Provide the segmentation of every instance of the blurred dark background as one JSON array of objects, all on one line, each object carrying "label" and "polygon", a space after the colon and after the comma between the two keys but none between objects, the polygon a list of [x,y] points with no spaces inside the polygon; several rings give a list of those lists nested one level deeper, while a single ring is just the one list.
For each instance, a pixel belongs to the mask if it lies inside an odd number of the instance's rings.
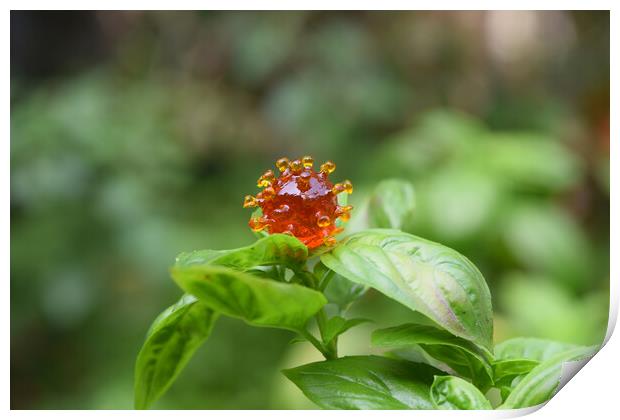
[{"label": "blurred dark background", "polygon": [[[455,248],[478,264],[491,287],[494,299],[496,341],[522,334],[584,344],[600,343],[607,324],[609,265],[609,12],[15,12],[11,16],[11,409],[132,408],[133,362],[152,318],[181,295],[166,272],[178,252],[200,248],[232,248],[253,242],[242,203],[243,195],[256,192],[255,179],[279,157],[312,154],[317,161],[331,159],[338,164],[337,177],[352,179],[356,189],[351,201],[359,208],[377,181],[395,176],[411,180],[416,188],[417,211],[404,229]],[[278,370],[321,357],[304,343],[287,346],[291,333],[250,327],[237,320],[220,319],[211,337],[156,408],[303,408],[311,406]],[[371,292],[354,309],[388,325],[406,321],[409,312]],[[369,352],[368,325],[343,337],[343,354]]]}]

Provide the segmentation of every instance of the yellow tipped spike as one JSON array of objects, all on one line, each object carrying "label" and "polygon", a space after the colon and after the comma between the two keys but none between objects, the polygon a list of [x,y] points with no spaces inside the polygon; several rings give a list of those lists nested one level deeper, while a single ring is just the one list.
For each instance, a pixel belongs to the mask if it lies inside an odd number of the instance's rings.
[{"label": "yellow tipped spike", "polygon": [[296,159],[297,160],[292,161],[289,163],[289,167],[294,174],[296,174],[300,173],[303,167],[303,166],[300,160]]},{"label": "yellow tipped spike", "polygon": [[275,195],[275,191],[273,187],[270,186],[266,188],[259,194],[261,194],[261,198],[268,200],[272,199]]},{"label": "yellow tipped spike", "polygon": [[328,174],[330,174],[334,172],[336,168],[336,166],[333,162],[329,161],[326,161],[326,162],[322,164],[320,168],[320,172]]},{"label": "yellow tipped spike", "polygon": [[320,215],[317,219],[317,225],[322,228],[329,226],[331,223],[331,221],[329,217],[325,215]]},{"label": "yellow tipped spike", "polygon": [[332,189],[332,193],[336,194],[336,195],[341,193],[345,191],[346,188],[345,188],[344,184],[340,183],[338,183],[334,185]]},{"label": "yellow tipped spike", "polygon": [[258,187],[267,187],[271,185],[275,177],[275,175],[273,171],[272,170],[268,170],[258,179],[257,184]]},{"label": "yellow tipped spike", "polygon": [[344,187],[347,194],[352,194],[353,190],[353,188],[352,184],[349,180],[345,180],[342,184]]},{"label": "yellow tipped spike", "polygon": [[313,164],[313,158],[310,156],[305,156],[301,159],[302,165],[306,168],[312,168]]},{"label": "yellow tipped spike", "polygon": [[336,214],[343,222],[347,222],[350,218],[350,212],[353,208],[353,206],[348,205],[346,206],[338,207],[336,210]]},{"label": "yellow tipped spike", "polygon": [[263,230],[268,226],[262,218],[251,218],[248,224],[253,231],[258,232],[262,231]]},{"label": "yellow tipped spike", "polygon": [[273,171],[271,170],[266,170],[261,177],[261,178],[271,182],[275,177],[275,175]]},{"label": "yellow tipped spike", "polygon": [[283,158],[278,159],[275,164],[278,169],[280,172],[284,172],[289,166],[289,159],[285,157],[281,157]]},{"label": "yellow tipped spike", "polygon": [[257,198],[251,195],[246,195],[244,199],[243,208],[247,208],[256,207],[258,206],[258,203]]},{"label": "yellow tipped spike", "polygon": [[324,240],[323,241],[326,246],[332,246],[336,244],[337,242],[336,238],[332,236],[331,236],[324,238]]}]

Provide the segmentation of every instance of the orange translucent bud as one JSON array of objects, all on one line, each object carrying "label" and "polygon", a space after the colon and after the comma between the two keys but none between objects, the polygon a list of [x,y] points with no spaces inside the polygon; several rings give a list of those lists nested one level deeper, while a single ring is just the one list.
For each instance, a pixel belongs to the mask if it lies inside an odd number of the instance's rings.
[{"label": "orange translucent bud", "polygon": [[284,204],[283,204],[274,210],[274,213],[281,214],[283,214],[289,211],[290,207],[288,205]]},{"label": "orange translucent bud", "polygon": [[306,156],[290,161],[286,158],[280,159],[275,163],[281,173],[276,177],[271,170],[266,172],[258,179],[264,189],[254,197],[246,198],[244,205],[251,206],[256,205],[261,208],[262,217],[250,219],[249,225],[255,232],[267,229],[270,234],[281,233],[295,236],[310,249],[325,245],[332,246],[336,243],[335,235],[343,230],[336,226],[337,219],[344,220],[348,219],[352,206],[339,206],[336,194],[353,189],[349,181],[334,185],[329,179],[329,174],[334,171],[335,165],[329,161],[322,164],[320,172],[313,170],[313,157]]}]

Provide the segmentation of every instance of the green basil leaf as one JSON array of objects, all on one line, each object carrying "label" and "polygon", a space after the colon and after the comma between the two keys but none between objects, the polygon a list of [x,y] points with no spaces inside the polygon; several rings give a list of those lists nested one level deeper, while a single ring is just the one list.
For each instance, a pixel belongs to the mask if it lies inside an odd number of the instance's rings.
[{"label": "green basil leaf", "polygon": [[207,264],[225,266],[241,270],[246,270],[257,266],[282,265],[292,268],[298,268],[305,262],[308,256],[308,248],[294,236],[279,234],[273,234],[258,240],[253,244],[249,246],[231,250],[204,250],[182,253],[177,257],[175,266],[180,267]]},{"label": "green basil leaf", "polygon": [[510,385],[515,377],[527,374],[534,368],[541,363],[535,360],[521,359],[509,359],[507,360],[502,360],[496,361],[493,365],[494,381],[496,386],[497,385],[511,386]]},{"label": "green basil leaf", "polygon": [[209,265],[194,265],[183,267],[173,267],[171,271],[173,279],[185,291],[195,296],[207,305],[217,311],[228,316],[240,318],[252,325],[274,327],[299,331],[313,315],[327,302],[322,294],[314,290],[295,284],[282,283],[260,278],[253,275],[228,268]]},{"label": "green basil leaf", "polygon": [[261,266],[244,271],[244,272],[261,278],[273,280],[278,281],[285,281],[282,276],[277,266]]},{"label": "green basil leaf", "polygon": [[446,331],[429,326],[414,324],[405,324],[400,326],[373,331],[371,340],[373,345],[381,347],[402,348],[409,348],[418,346],[427,354],[434,359],[443,363],[460,375],[470,378],[475,384],[485,387],[493,384],[493,373],[490,363],[492,356],[483,349],[464,339],[455,336]]},{"label": "green basil leaf", "polygon": [[303,343],[308,342],[307,338],[306,338],[302,336],[296,336],[289,341],[288,344],[292,344]]},{"label": "green basil leaf", "polygon": [[520,337],[507,340],[495,346],[494,378],[496,385],[500,387],[503,397],[505,400],[514,387],[530,372],[542,362],[547,360],[556,355],[580,347],[572,344],[537,338],[529,338]]},{"label": "green basil leaf", "polygon": [[426,365],[374,356],[350,356],[332,360],[313,363],[282,371],[286,376],[301,389],[308,398],[322,408],[331,409],[434,409],[430,394],[430,388],[434,376],[440,372]]},{"label": "green basil leaf", "polygon": [[349,280],[376,289],[413,310],[420,312],[454,335],[464,338],[490,350],[492,345],[492,312],[490,291],[482,275],[472,262],[457,252],[442,245],[396,230],[373,229],[350,235],[330,252],[321,255],[321,261],[328,267]]},{"label": "green basil leaf", "polygon": [[386,228],[401,229],[406,220],[410,217],[415,207],[415,196],[414,189],[411,183],[407,181],[398,179],[389,179],[379,183],[369,198],[368,209],[369,224],[373,227],[382,228]]},{"label": "green basil leaf", "polygon": [[524,359],[541,362],[547,360],[557,354],[562,353],[568,350],[578,348],[576,345],[538,338],[531,338],[519,337],[504,341],[495,346],[495,359],[498,360]]},{"label": "green basil leaf", "polygon": [[491,410],[492,407],[488,399],[472,384],[460,378],[452,376],[436,376],[431,388],[431,397],[439,409],[460,410]]},{"label": "green basil leaf", "polygon": [[165,393],[200,345],[209,335],[217,316],[214,311],[191,295],[184,295],[181,299],[158,316],[151,326],[146,339],[137,357],[135,368],[135,409],[144,409],[148,407]]},{"label": "green basil leaf", "polygon": [[333,339],[347,331],[352,328],[362,323],[371,322],[371,320],[362,318],[345,319],[339,316],[335,316],[330,318],[326,324],[325,328],[322,333],[323,342],[327,343],[331,342]]},{"label": "green basil leaf", "polygon": [[563,362],[582,360],[592,355],[596,349],[595,347],[578,347],[558,353],[542,362],[519,381],[500,407],[504,409],[523,408],[540,404],[550,399],[556,393],[561,377]]},{"label": "green basil leaf", "polygon": [[502,401],[505,401],[512,391],[512,387],[507,385],[499,385],[498,387]]}]

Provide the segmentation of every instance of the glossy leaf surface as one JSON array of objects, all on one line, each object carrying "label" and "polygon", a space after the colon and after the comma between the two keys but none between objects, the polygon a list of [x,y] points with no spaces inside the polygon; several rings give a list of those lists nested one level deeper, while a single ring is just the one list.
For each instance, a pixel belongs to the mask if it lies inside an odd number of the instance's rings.
[{"label": "glossy leaf surface", "polygon": [[253,325],[283,328],[298,331],[303,328],[306,323],[327,301],[322,294],[314,290],[295,284],[282,283],[264,279],[253,275],[228,268],[209,265],[194,265],[186,267],[173,267],[172,272],[172,277],[182,289],[198,298],[207,305],[218,312],[233,317],[240,318]]},{"label": "glossy leaf surface", "polygon": [[313,363],[284,371],[285,375],[301,389],[307,397],[322,408],[332,409],[434,409],[430,394],[430,387],[433,381],[433,375],[440,373],[429,366],[405,361],[401,361],[375,356],[351,356],[333,360]]},{"label": "glossy leaf surface", "polygon": [[161,396],[169,388],[196,350],[209,335],[213,324],[217,316],[214,311],[191,295],[184,295],[176,304],[168,308],[156,318],[138,355],[135,368],[135,408],[140,409],[147,408]]},{"label": "glossy leaf surface", "polygon": [[442,330],[429,326],[414,324],[403,324],[405,325],[373,331],[372,342],[374,346],[402,349],[420,347],[426,354],[450,367],[458,374],[469,378],[476,383],[486,387],[493,383],[493,374],[491,366],[491,355],[468,341]]},{"label": "glossy leaf surface", "polygon": [[454,335],[464,338],[491,350],[492,334],[492,312],[490,292],[483,276],[469,260],[457,252],[445,246],[396,230],[373,229],[361,232],[350,236],[328,253],[322,255],[321,260],[328,267],[349,280],[376,289],[413,310],[420,312]]},{"label": "glossy leaf surface", "polygon": [[550,399],[556,393],[561,377],[563,362],[580,360],[590,356],[595,352],[595,347],[577,347],[575,348],[558,353],[541,363],[521,379],[508,396],[501,407],[506,409],[530,407],[544,402]]},{"label": "glossy leaf surface", "polygon": [[176,267],[207,264],[224,266],[242,270],[246,270],[256,266],[283,265],[292,268],[297,268],[304,263],[308,256],[308,250],[306,246],[293,236],[281,234],[273,234],[258,240],[253,244],[249,246],[231,250],[202,250],[183,253],[176,258]]},{"label": "glossy leaf surface", "polygon": [[493,408],[487,398],[480,392],[480,390],[470,383],[458,377],[452,376],[436,376],[431,389],[431,397],[439,409],[462,410],[489,410]]}]

